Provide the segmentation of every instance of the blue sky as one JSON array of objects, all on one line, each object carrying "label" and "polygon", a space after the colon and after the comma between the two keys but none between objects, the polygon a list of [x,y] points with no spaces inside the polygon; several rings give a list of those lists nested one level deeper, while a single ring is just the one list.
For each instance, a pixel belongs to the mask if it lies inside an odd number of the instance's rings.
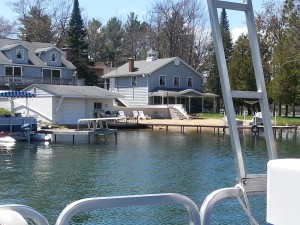
[{"label": "blue sky", "polygon": [[[100,20],[104,25],[111,18],[115,16],[123,21],[127,20],[127,16],[131,11],[137,14],[139,20],[145,20],[147,17],[147,12],[149,8],[151,8],[153,2],[159,1],[157,0],[94,0],[79,0],[79,4],[82,11],[82,17],[88,16],[88,19],[95,18]],[[244,22],[245,21],[243,13],[234,13],[231,11],[227,11],[230,25],[234,38],[242,32],[246,30]],[[1,16],[7,19],[11,19],[16,18],[17,15],[12,12],[6,5],[9,0],[0,0],[0,16]],[[253,6],[255,12],[261,11],[262,0],[252,0]],[[242,2],[242,0],[230,0],[233,2]],[[206,0],[203,0],[204,4],[206,8]]]}]

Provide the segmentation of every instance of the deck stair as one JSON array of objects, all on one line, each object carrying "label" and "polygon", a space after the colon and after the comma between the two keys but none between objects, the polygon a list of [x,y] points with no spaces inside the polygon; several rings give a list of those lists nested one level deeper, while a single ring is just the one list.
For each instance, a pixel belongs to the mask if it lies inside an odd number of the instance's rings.
[{"label": "deck stair", "polygon": [[[240,142],[239,135],[235,118],[235,112],[233,104],[233,98],[257,100],[260,104],[264,127],[264,132],[268,153],[269,159],[276,159],[277,156],[269,111],[269,107],[264,77],[256,31],[254,15],[253,11],[252,0],[243,0],[243,3],[238,3],[229,1],[211,0],[207,0],[212,31],[214,41],[221,86],[228,120],[232,149],[234,153],[235,157],[237,177],[237,184],[233,187],[220,189],[211,193],[206,199],[202,205],[200,213],[202,225],[209,224],[212,207],[216,202],[225,198],[236,197],[240,200],[243,196],[245,205],[240,202],[248,215],[252,223],[253,219],[247,199],[247,195],[266,194],[266,180],[267,178],[265,174],[247,174],[247,172],[244,164],[243,153]],[[255,78],[256,82],[256,91],[250,91],[232,90],[230,85],[227,67],[227,63],[225,58],[224,49],[218,14],[218,9],[223,9],[244,12],[247,26]]]}]

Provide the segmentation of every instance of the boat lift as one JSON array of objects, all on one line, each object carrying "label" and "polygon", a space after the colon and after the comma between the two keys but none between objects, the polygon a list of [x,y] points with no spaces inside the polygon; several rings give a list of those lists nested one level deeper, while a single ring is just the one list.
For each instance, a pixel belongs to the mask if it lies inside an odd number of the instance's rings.
[{"label": "boat lift", "polygon": [[[266,174],[247,174],[244,164],[243,156],[236,123],[233,102],[233,98],[250,99],[256,99],[259,101],[263,119],[265,139],[266,140],[269,159],[276,159],[277,156],[272,128],[266,89],[256,33],[254,16],[252,4],[252,0],[244,0],[244,3],[238,3],[216,0],[207,0],[213,36],[214,40],[223,96],[227,114],[231,143],[235,158],[237,177],[237,184],[233,187],[225,188],[217,190],[208,195],[202,205],[200,211],[195,203],[190,199],[182,195],[170,193],[161,194],[139,195],[127,196],[107,197],[84,199],[76,201],[67,206],[61,213],[55,225],[68,224],[73,216],[86,210],[108,208],[163,204],[181,204],[185,206],[189,213],[190,217],[189,225],[210,225],[210,218],[214,204],[223,199],[228,198],[237,197],[242,206],[248,215],[252,225],[257,223],[251,213],[250,207],[248,203],[247,196],[254,195],[266,194],[267,182],[267,178]],[[245,91],[231,90],[224,52],[224,50],[218,17],[218,8],[241,11],[245,13],[248,30],[257,89],[257,91]],[[39,225],[48,225],[47,220],[40,214],[31,208],[23,205],[2,205],[0,209],[9,209],[21,214],[23,217],[33,219]]]}]

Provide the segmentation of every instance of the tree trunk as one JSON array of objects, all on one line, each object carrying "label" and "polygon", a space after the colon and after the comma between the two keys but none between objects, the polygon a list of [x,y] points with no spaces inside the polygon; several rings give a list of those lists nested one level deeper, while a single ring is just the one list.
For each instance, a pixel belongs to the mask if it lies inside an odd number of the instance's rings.
[{"label": "tree trunk", "polygon": [[276,109],[276,103],[273,103],[273,117],[275,117]]},{"label": "tree trunk", "polygon": [[288,115],[288,104],[286,104],[286,105],[285,109],[286,107],[285,113],[285,117],[289,116]]},{"label": "tree trunk", "polygon": [[293,110],[293,116],[295,119],[296,115],[296,106],[295,101],[292,106]]},{"label": "tree trunk", "polygon": [[281,102],[279,102],[279,104],[278,108],[279,108],[278,112],[278,116],[281,116]]}]

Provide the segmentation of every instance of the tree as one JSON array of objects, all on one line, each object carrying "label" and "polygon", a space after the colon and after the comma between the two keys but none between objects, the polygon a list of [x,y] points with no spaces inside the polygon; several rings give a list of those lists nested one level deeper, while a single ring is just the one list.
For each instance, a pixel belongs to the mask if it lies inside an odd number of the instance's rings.
[{"label": "tree", "polygon": [[221,32],[223,43],[224,50],[225,56],[226,61],[229,62],[230,60],[232,50],[233,46],[231,33],[230,31],[230,27],[228,19],[226,10],[224,9],[222,9],[220,17]]},{"label": "tree", "polygon": [[23,26],[19,28],[20,34],[18,35],[20,39],[27,40],[38,42],[42,42],[49,43],[53,40],[53,35],[51,29],[51,21],[50,17],[42,12],[39,8],[35,6],[30,9],[29,14],[21,18],[19,18],[19,20],[23,25]]},{"label": "tree", "polygon": [[[216,109],[219,113],[221,106],[222,93],[219,74],[216,57],[215,51],[213,45],[213,43],[211,43],[209,49],[208,47],[209,53],[207,56],[207,60],[205,61],[209,62],[209,64],[207,72],[206,87],[209,91],[214,93],[218,95],[217,102],[217,107]],[[231,35],[229,22],[227,16],[226,10],[224,8],[221,12],[219,22],[220,20],[220,26],[222,38],[222,40],[224,48],[225,60],[229,63],[231,59],[232,47],[233,49],[232,39]],[[207,63],[206,66],[208,65]]]},{"label": "tree", "polygon": [[103,30],[104,31],[105,39],[105,52],[103,58],[104,61],[110,62],[114,65],[112,66],[118,66],[123,64],[124,62],[122,59],[122,55],[124,54],[123,50],[124,30],[121,21],[115,17],[112,17],[107,23]]},{"label": "tree", "polygon": [[93,74],[89,72],[88,65],[91,65],[88,58],[88,45],[85,39],[87,35],[87,31],[85,27],[82,19],[80,10],[78,0],[74,0],[74,4],[72,13],[69,25],[67,40],[68,45],[71,49],[71,62],[76,66],[77,74],[78,78],[85,79],[87,85],[94,85],[96,82],[96,78]]},{"label": "tree", "polygon": [[205,12],[201,3],[196,0],[181,0],[177,1],[173,0],[164,0],[164,1],[155,2],[149,14],[151,15],[149,23],[153,32],[152,39],[152,47],[159,51],[161,57],[171,57],[178,56],[190,65],[197,68],[201,62],[195,57],[199,56],[199,47],[197,47],[198,41],[203,39],[198,35],[203,35],[203,32],[197,32],[203,29],[204,30],[206,19],[204,12]]},{"label": "tree", "polygon": [[[124,49],[130,57],[132,57],[136,60],[138,59],[138,55],[140,55],[145,51],[144,46],[145,48],[145,35],[146,37],[148,31],[148,27],[149,27],[147,23],[143,23],[137,19],[137,15],[136,15],[132,12],[127,16],[127,20],[124,26],[125,37],[124,40]],[[148,46],[148,51],[150,47],[151,46]]]},{"label": "tree", "polygon": [[0,17],[0,38],[7,38],[12,37],[15,33],[15,23],[5,19],[6,18]]},{"label": "tree", "polygon": [[[233,49],[230,62],[229,61],[228,68],[229,77],[230,79],[231,89],[235,90],[246,91],[255,91],[257,90],[255,78],[253,65],[251,55],[250,44],[247,35],[241,35],[236,42]],[[235,105],[237,109],[239,105],[240,106],[244,106],[244,102],[241,100],[235,100]],[[251,114],[251,110],[248,105],[248,114]]]},{"label": "tree", "polygon": [[89,58],[90,59],[94,61],[100,61],[103,55],[103,51],[105,42],[105,39],[102,24],[100,21],[93,18],[92,20],[88,21],[87,32],[87,41],[89,48],[88,52]]},{"label": "tree", "polygon": [[39,38],[42,42],[44,37],[47,37],[47,41],[49,38],[49,32],[51,32],[51,38],[49,42],[54,43],[59,47],[62,47],[65,43],[66,30],[68,29],[68,25],[72,3],[71,4],[72,0],[11,0],[9,3],[10,8],[19,15],[18,19],[20,23],[17,28],[17,29],[21,31],[20,37],[25,38],[24,33],[31,36],[35,38]]}]

